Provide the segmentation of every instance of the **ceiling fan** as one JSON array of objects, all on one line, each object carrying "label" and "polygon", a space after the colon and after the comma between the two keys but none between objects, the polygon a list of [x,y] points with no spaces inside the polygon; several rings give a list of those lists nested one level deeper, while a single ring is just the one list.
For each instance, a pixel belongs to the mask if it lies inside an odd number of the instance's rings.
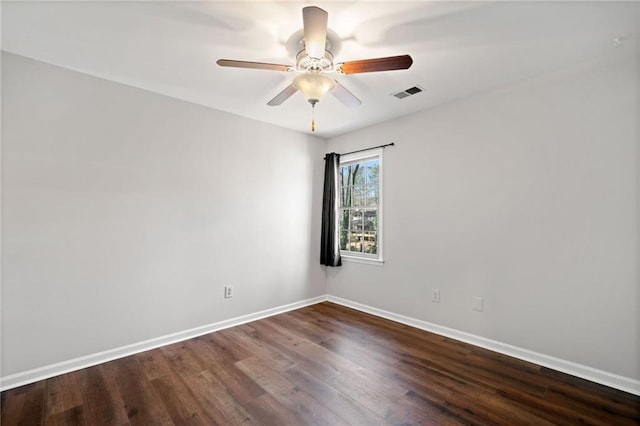
[{"label": "ceiling fan", "polygon": [[[218,59],[217,64],[224,67],[247,68],[300,73],[294,81],[266,104],[270,106],[276,106],[280,105],[299,90],[304,94],[306,100],[312,105],[312,114],[316,104],[322,99],[327,92],[331,92],[335,97],[348,107],[355,107],[361,104],[360,100],[336,80],[325,74],[335,72],[342,74],[352,74],[407,69],[412,65],[413,61],[410,55],[403,55],[345,62],[334,64],[334,55],[326,48],[327,42],[327,32],[328,12],[316,6],[310,6],[302,8],[303,20],[303,34],[304,48],[296,55],[296,65],[287,65],[225,59]],[[312,131],[315,131],[315,121],[312,116]]]}]

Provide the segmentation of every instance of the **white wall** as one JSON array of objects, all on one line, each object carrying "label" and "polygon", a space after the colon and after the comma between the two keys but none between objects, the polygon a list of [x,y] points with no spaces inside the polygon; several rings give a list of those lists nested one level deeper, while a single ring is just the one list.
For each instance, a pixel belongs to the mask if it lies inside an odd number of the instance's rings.
[{"label": "white wall", "polygon": [[[6,376],[42,366],[322,295],[326,292],[325,277],[318,260],[324,144],[323,140],[52,66],[10,54],[2,55],[2,207],[2,376]],[[223,299],[224,283],[235,285],[235,297]]]},{"label": "white wall", "polygon": [[[638,61],[633,58],[604,59],[331,139],[327,150],[322,140],[8,54],[2,54],[2,377],[15,373],[324,294],[330,294],[639,380],[640,376],[639,255],[640,169]],[[330,270],[326,280],[318,261],[323,153],[367,147],[392,141],[398,145],[385,151],[385,265],[381,267],[349,263]],[[485,313],[471,310],[471,296],[485,297]],[[234,284],[236,296],[229,301],[221,298],[224,283]],[[431,288],[440,288],[443,300],[438,305],[429,301]]]},{"label": "white wall", "polygon": [[[603,58],[544,76],[331,139],[327,151],[343,152],[393,141],[397,146],[385,150],[385,265],[381,267],[346,262],[328,274],[328,293],[345,299],[631,378],[640,380],[638,281],[638,173],[638,66],[635,56]],[[472,296],[484,297],[485,312],[472,311]],[[441,304],[431,303],[432,288],[441,289]]]},{"label": "white wall", "polygon": [[[636,6],[636,87],[636,138],[637,142],[636,149],[636,164],[640,165],[640,118],[637,116],[640,115],[640,2]],[[637,257],[636,264],[636,324],[640,324],[640,225],[636,222],[636,232],[637,236],[636,243],[636,253]],[[636,189],[636,212],[640,214],[640,180],[640,166],[637,165],[636,174],[637,178]],[[636,354],[640,354],[640,329],[636,341]],[[636,363],[636,371],[640,373],[640,356],[637,356]]]}]

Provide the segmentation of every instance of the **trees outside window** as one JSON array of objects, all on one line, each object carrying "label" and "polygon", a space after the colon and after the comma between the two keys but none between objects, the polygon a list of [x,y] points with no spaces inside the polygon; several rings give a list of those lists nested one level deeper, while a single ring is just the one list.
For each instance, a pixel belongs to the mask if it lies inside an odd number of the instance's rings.
[{"label": "trees outside window", "polygon": [[369,153],[356,158],[349,156],[342,157],[339,170],[340,190],[340,243],[341,255],[347,257],[354,257],[382,261],[381,244],[382,229],[381,216],[381,177],[382,165],[381,152]]}]

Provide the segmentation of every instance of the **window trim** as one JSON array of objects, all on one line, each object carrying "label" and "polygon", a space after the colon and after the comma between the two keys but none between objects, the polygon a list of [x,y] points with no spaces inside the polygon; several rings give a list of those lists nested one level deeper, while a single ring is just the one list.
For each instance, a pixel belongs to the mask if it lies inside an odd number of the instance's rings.
[{"label": "window trim", "polygon": [[350,251],[340,250],[340,254],[343,259],[350,262],[359,263],[370,264],[379,266],[383,266],[384,262],[384,216],[383,212],[384,206],[383,190],[384,182],[383,148],[375,148],[352,154],[340,155],[339,167],[347,163],[364,161],[371,158],[377,158],[379,161],[378,189],[379,189],[378,213],[377,248],[377,254],[374,255],[366,253],[362,253],[356,254]]}]

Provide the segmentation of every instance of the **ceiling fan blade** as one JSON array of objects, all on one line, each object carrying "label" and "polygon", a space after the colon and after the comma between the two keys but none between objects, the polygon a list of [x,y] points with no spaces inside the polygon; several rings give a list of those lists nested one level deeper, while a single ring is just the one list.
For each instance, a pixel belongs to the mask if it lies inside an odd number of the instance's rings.
[{"label": "ceiling fan blade", "polygon": [[387,57],[363,60],[351,61],[340,64],[337,67],[338,71],[344,74],[353,74],[371,72],[385,71],[407,69],[412,65],[413,61],[410,55],[401,55],[399,56]]},{"label": "ceiling fan blade", "polygon": [[224,59],[220,59],[216,62],[219,66],[228,67],[242,68],[253,69],[260,69],[278,71],[289,71],[293,70],[293,67],[288,65],[276,64],[257,62],[244,61]]},{"label": "ceiling fan blade", "polygon": [[323,58],[325,54],[325,47],[327,35],[327,28],[328,16],[327,12],[322,9],[315,6],[303,7],[303,17],[304,37],[305,49],[308,55],[313,58]]},{"label": "ceiling fan blade", "polygon": [[352,93],[337,81],[335,81],[335,85],[331,92],[335,97],[348,107],[353,108],[361,105],[361,101]]},{"label": "ceiling fan blade", "polygon": [[266,104],[272,106],[277,106],[281,104],[298,91],[298,89],[292,84],[283,90]]}]

